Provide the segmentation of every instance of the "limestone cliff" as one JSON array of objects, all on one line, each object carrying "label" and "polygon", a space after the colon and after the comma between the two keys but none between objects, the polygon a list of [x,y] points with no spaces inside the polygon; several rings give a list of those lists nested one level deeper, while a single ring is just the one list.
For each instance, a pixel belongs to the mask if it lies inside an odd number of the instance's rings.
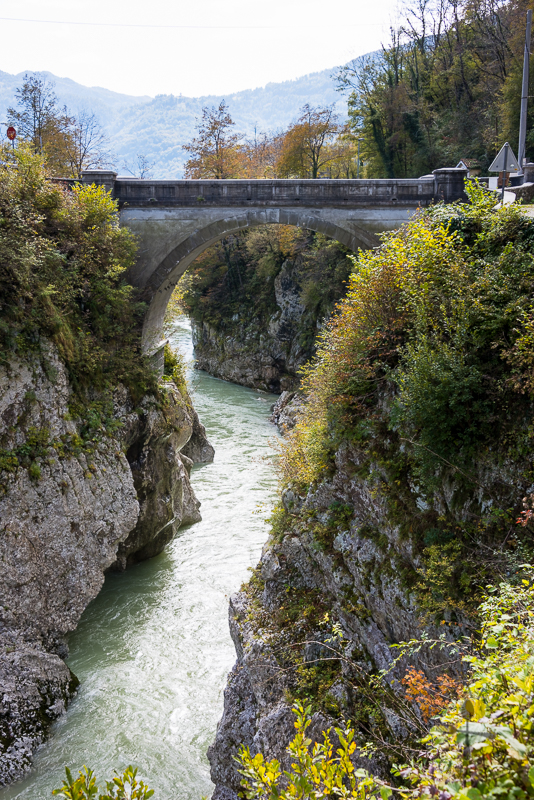
[{"label": "limestone cliff", "polygon": [[[422,626],[420,609],[404,578],[405,571],[420,564],[409,540],[401,538],[398,528],[389,524],[377,483],[361,480],[357,473],[361,458],[357,448],[345,443],[337,451],[334,474],[303,498],[288,490],[283,494],[282,524],[276,524],[251,582],[230,599],[229,624],[238,657],[225,689],[224,712],[209,752],[212,779],[216,785],[214,800],[236,800],[241,782],[234,759],[241,743],[288,766],[285,748],[294,736],[293,698],[315,697],[311,734],[314,739],[343,716],[355,721],[361,742],[386,740],[402,742],[418,724],[406,708],[397,706],[394,693],[374,698],[365,688],[366,676],[391,667],[395,654],[390,644],[420,637],[424,628],[430,637],[440,634],[432,625]],[[439,650],[425,651],[392,667],[388,680],[392,686],[402,677],[409,662],[429,674],[448,657]],[[385,769],[383,760],[376,756],[371,760],[356,755],[355,764],[380,773]]]},{"label": "limestone cliff", "polygon": [[273,406],[271,415],[269,421],[276,425],[283,435],[295,427],[299,412],[303,404],[303,395],[297,391],[284,391]]},{"label": "limestone cliff", "polygon": [[[514,206],[495,211],[492,196],[468,186],[471,203],[435,207],[414,217],[406,227],[386,238],[380,248],[359,255],[347,294],[324,334],[306,381],[306,398],[292,414],[290,394],[282,398],[273,418],[289,430],[279,463],[282,484],[281,503],[273,512],[271,538],[249,583],[231,600],[230,623],[238,658],[226,691],[224,715],[209,755],[218,798],[235,800],[240,780],[233,758],[240,742],[280,760],[293,733],[290,706],[295,699],[311,705],[319,728],[330,720],[350,719],[359,743],[373,743],[386,763],[406,763],[411,748],[426,735],[437,708],[423,710],[428,698],[446,705],[453,695],[439,691],[442,679],[459,689],[465,665],[451,654],[448,644],[477,630],[477,610],[485,586],[511,580],[534,556],[531,522],[534,480],[532,417],[534,408],[532,295],[534,284],[534,223]],[[394,646],[413,640],[419,644],[400,651]],[[380,771],[386,764],[366,765]]]},{"label": "limestone cliff", "polygon": [[135,407],[128,392],[120,387],[114,392],[111,430],[80,436],[81,420],[73,419],[68,405],[72,395],[64,365],[53,346],[44,346],[41,355],[19,360],[13,359],[0,371],[0,659],[0,786],[21,777],[29,766],[33,751],[42,741],[51,722],[61,714],[78,683],[63,661],[67,654],[66,635],[76,627],[80,615],[102,586],[105,571],[160,552],[181,525],[200,520],[199,507],[187,477],[192,461],[180,453],[196,429],[194,447],[209,460],[211,448],[190,405],[170,382],[163,389],[163,403],[147,396]]},{"label": "limestone cliff", "polygon": [[217,325],[206,321],[200,323],[192,320],[193,341],[195,349],[195,366],[217,377],[242,385],[276,393],[298,386],[297,369],[311,357],[313,350],[315,320],[311,320],[301,296],[301,288],[298,273],[291,262],[286,261],[274,281],[274,293],[277,310],[264,320],[253,313],[248,320],[246,310]]},{"label": "limestone cliff", "polygon": [[206,251],[192,266],[178,287],[180,308],[192,319],[196,366],[220,378],[250,387],[278,393],[298,387],[297,371],[313,354],[318,330],[344,292],[350,265],[346,249],[340,245],[310,231],[271,225],[240,233]]}]

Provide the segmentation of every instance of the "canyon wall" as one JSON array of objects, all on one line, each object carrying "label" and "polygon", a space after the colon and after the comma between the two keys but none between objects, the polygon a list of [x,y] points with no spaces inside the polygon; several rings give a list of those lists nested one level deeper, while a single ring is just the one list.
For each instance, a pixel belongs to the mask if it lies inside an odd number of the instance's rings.
[{"label": "canyon wall", "polygon": [[270,537],[251,579],[230,602],[230,627],[238,658],[227,683],[223,716],[209,753],[216,800],[236,800],[241,780],[235,760],[240,744],[288,765],[286,747],[295,734],[292,706],[297,701],[312,709],[311,739],[330,726],[349,720],[357,736],[356,764],[389,778],[391,764],[407,763],[430,729],[434,715],[461,692],[465,666],[451,642],[465,647],[478,629],[478,609],[488,586],[519,579],[522,565],[532,563],[534,550],[531,526],[534,479],[532,419],[534,405],[532,292],[534,287],[534,222],[516,205],[494,210],[494,196],[467,184],[470,203],[436,206],[415,216],[404,228],[387,236],[377,250],[359,253],[348,291],[320,340],[312,367],[307,371],[305,397],[283,393],[271,418],[287,433],[278,464],[281,484],[279,503],[272,513]]},{"label": "canyon wall", "polygon": [[[44,344],[40,354],[12,360],[0,369],[0,635],[0,786],[20,778],[28,769],[33,751],[43,740],[52,721],[62,714],[78,683],[64,662],[67,652],[66,636],[75,628],[84,609],[99,592],[107,569],[124,569],[128,564],[158,554],[181,526],[200,520],[199,504],[188,480],[193,460],[181,452],[185,449],[205,461],[213,459],[213,451],[188,397],[182,397],[172,381],[161,386],[161,397],[146,396],[135,405],[128,391],[119,385],[113,393],[109,428],[83,433],[83,419],[74,418],[69,407],[72,395],[65,367],[53,346]],[[99,395],[89,391],[87,401],[88,416]]]},{"label": "canyon wall", "polygon": [[[334,473],[303,497],[286,490],[269,540],[251,581],[230,600],[229,625],[237,656],[225,690],[223,715],[209,753],[212,779],[216,785],[214,800],[237,800],[241,779],[234,759],[241,743],[268,758],[278,758],[287,770],[291,760],[284,750],[295,734],[292,706],[295,699],[312,703],[313,716],[309,736],[320,742],[322,732],[348,718],[356,728],[359,744],[407,741],[419,731],[418,720],[394,694],[372,692],[365,686],[371,676],[388,669],[387,683],[396,688],[410,664],[432,679],[449,658],[447,651],[425,649],[395,664],[393,644],[427,635],[434,639],[444,631],[423,621],[424,612],[412,589],[410,578],[422,562],[409,539],[401,535],[399,527],[389,523],[379,478],[363,482],[357,473],[363,457],[358,448],[345,443],[336,451]],[[378,749],[371,759],[355,754],[354,765],[387,776],[387,762]]]},{"label": "canyon wall", "polygon": [[181,309],[191,318],[197,368],[234,383],[275,393],[295,390],[299,383],[298,370],[313,356],[317,334],[344,291],[351,264],[347,249],[319,234],[286,226],[270,225],[239,233],[210,248],[191,266],[178,288]]}]

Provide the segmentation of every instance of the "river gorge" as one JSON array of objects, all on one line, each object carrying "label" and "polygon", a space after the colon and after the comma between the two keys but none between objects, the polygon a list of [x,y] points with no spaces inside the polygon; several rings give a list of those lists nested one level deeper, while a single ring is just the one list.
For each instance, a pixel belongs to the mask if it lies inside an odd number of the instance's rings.
[{"label": "river gorge", "polygon": [[[192,485],[201,504],[202,522],[181,529],[176,539],[157,557],[131,567],[126,572],[108,574],[102,591],[86,610],[76,631],[69,637],[69,667],[80,680],[79,691],[66,712],[53,727],[50,738],[38,751],[28,778],[0,790],[0,800],[44,800],[63,780],[65,764],[75,771],[85,765],[95,770],[100,783],[113,771],[134,763],[160,800],[199,798],[212,792],[206,753],[222,711],[222,691],[236,656],[227,623],[229,597],[249,575],[248,568],[257,563],[268,532],[264,523],[274,496],[273,451],[268,442],[278,434],[267,418],[275,396],[230,384],[189,368],[188,373],[193,401],[215,450],[215,462],[193,468]],[[170,339],[192,365],[193,355],[189,322],[182,317],[174,324]]]}]

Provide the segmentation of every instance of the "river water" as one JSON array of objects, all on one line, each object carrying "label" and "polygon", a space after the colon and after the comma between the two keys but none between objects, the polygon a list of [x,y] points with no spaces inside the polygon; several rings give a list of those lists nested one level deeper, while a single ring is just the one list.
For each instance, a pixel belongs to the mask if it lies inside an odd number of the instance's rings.
[{"label": "river water", "polygon": [[[227,624],[228,598],[248,576],[248,568],[257,563],[268,531],[264,523],[274,496],[273,453],[269,443],[277,434],[267,419],[274,396],[230,384],[189,369],[193,401],[216,452],[214,464],[194,467],[191,480],[201,504],[202,522],[183,529],[161,555],[121,573],[109,575],[99,596],[90,604],[69,641],[69,665],[82,683],[65,716],[54,725],[51,738],[39,749],[29,778],[0,791],[0,800],[45,800],[62,783],[65,765],[76,771],[85,764],[95,770],[101,788],[114,769],[123,770],[129,763],[138,766],[140,775],[155,791],[154,800],[198,800],[212,791],[206,752],[222,712],[224,680],[236,657]],[[192,364],[193,357],[189,322],[183,317],[174,324],[170,338]]]}]

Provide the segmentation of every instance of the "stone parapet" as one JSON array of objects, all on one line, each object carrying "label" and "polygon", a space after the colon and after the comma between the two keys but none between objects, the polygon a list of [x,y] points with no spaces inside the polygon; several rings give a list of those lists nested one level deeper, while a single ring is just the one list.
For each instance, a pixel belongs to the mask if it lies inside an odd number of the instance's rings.
[{"label": "stone parapet", "polygon": [[467,196],[465,193],[465,180],[468,175],[468,170],[460,168],[445,168],[433,170],[434,182],[434,198],[435,202],[442,201],[447,203],[459,200],[467,201]]},{"label": "stone parapet", "polygon": [[409,207],[426,206],[441,199],[447,202],[465,198],[463,183],[468,171],[461,169],[439,169],[429,176],[411,179],[345,179],[201,180],[141,180],[133,178],[118,178],[113,171],[93,170],[82,173],[84,182],[95,183],[113,190],[113,194],[121,206],[134,207],[248,207],[313,207],[317,208],[334,207],[338,208],[373,207]]},{"label": "stone parapet", "polygon": [[92,170],[82,171],[82,179],[83,183],[100,185],[105,186],[106,190],[110,191],[114,191],[115,182],[117,177],[117,173],[111,170],[101,170],[96,169]]}]

